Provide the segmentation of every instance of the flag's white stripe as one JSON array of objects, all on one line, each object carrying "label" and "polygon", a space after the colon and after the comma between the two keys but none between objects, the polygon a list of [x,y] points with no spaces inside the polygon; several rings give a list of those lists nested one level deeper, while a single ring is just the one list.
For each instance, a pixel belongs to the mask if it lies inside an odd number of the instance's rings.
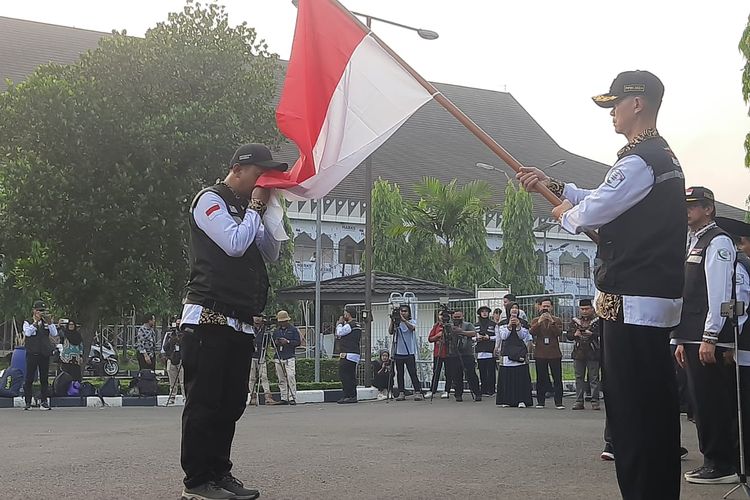
[{"label": "flag's white stripe", "polygon": [[323,197],[393,134],[413,113],[433,97],[375,41],[368,35],[355,49],[329,104],[327,115],[313,151],[317,174],[289,191],[308,200]]}]

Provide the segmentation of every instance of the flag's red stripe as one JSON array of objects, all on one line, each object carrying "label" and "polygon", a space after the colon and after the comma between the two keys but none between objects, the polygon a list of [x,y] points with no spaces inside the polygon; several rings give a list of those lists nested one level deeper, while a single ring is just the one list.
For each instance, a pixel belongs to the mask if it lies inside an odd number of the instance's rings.
[{"label": "flag's red stripe", "polygon": [[209,216],[213,213],[219,210],[220,210],[220,206],[218,204],[214,204],[206,210],[205,214],[207,215],[205,216]]},{"label": "flag's red stripe", "polygon": [[293,44],[284,86],[276,114],[279,131],[298,145],[301,157],[287,173],[268,171],[259,181],[260,186],[286,188],[294,186],[315,175],[315,167],[312,155],[312,150],[318,139],[333,94],[356,47],[360,44],[366,33],[343,12],[328,0],[300,0]]}]

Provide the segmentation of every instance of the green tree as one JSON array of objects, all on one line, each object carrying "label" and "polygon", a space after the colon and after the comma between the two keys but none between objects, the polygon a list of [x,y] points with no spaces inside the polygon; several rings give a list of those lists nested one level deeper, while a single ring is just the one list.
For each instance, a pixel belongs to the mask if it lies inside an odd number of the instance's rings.
[{"label": "green tree", "polygon": [[[746,104],[750,103],[750,16],[748,22],[742,34],[739,44],[739,49],[745,59],[745,63],[742,74],[742,94]],[[746,136],[744,144],[746,153],[745,160],[745,166],[750,168],[750,132]]]},{"label": "green tree", "polygon": [[191,199],[198,190],[224,174],[232,150],[242,142],[263,142],[273,147],[279,144],[272,105],[276,82],[277,57],[247,24],[231,27],[223,6],[190,4],[137,39],[118,31],[100,41],[99,47],[68,66],[48,65],[39,68],[23,83],[12,85],[0,97],[0,238],[4,260],[4,298],[11,303],[20,290],[25,302],[18,314],[28,313],[30,297],[49,296],[59,312],[95,328],[101,318],[113,318],[121,308],[149,309],[158,314],[176,311],[187,279],[187,221]]},{"label": "green tree", "polygon": [[505,192],[501,227],[503,235],[503,245],[499,253],[499,262],[502,282],[510,285],[515,294],[530,294],[539,293],[543,290],[543,286],[538,279],[535,252],[533,205],[531,195],[522,188],[516,188],[512,181],[508,181]]},{"label": "green tree", "polygon": [[486,248],[485,231],[485,214],[494,207],[490,203],[492,190],[487,183],[480,181],[473,181],[461,187],[457,186],[456,179],[446,184],[435,178],[426,178],[414,188],[420,199],[417,203],[407,203],[403,225],[394,229],[394,234],[407,234],[424,242],[435,241],[439,243],[437,252],[439,256],[440,281],[450,285],[467,287],[487,280],[496,273],[489,257],[489,252]]},{"label": "green tree", "polygon": [[[408,250],[406,237],[402,234],[395,234],[391,231],[392,227],[400,225],[403,221],[404,213],[404,203],[398,186],[380,178],[373,183],[372,200],[373,260],[373,269],[401,275],[410,273],[407,261],[410,256]],[[365,259],[364,263],[365,269],[368,265]]]}]

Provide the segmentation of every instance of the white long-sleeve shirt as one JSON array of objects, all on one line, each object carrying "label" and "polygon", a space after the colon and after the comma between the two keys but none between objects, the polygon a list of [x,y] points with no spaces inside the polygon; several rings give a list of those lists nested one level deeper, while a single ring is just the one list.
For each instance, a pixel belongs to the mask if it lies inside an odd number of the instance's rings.
[{"label": "white long-sleeve shirt", "polygon": [[[271,262],[277,260],[280,252],[280,242],[275,240],[270,233],[266,233],[260,216],[256,211],[248,209],[243,219],[237,214],[232,215],[234,208],[228,208],[222,197],[210,191],[203,194],[198,200],[192,214],[197,226],[230,257],[241,257],[253,243],[257,243],[259,251],[266,262]],[[194,304],[184,304],[181,320],[182,325],[198,325],[204,306]],[[252,325],[235,318],[227,317],[227,325],[238,331],[250,334],[254,333]]]},{"label": "white long-sleeve shirt", "polygon": [[[495,349],[498,353],[501,351],[502,341],[507,340],[511,332],[507,324],[503,325],[497,325],[495,329],[496,339]],[[516,332],[521,340],[525,343],[533,342],[533,338],[527,328],[520,327]],[[507,356],[502,356],[502,366],[521,366],[525,364],[520,362],[510,360]]]},{"label": "white long-sleeve shirt", "polygon": [[[29,321],[24,321],[22,329],[23,329],[24,336],[29,337],[36,336],[37,332],[36,326],[32,323],[27,322]],[[58,333],[56,325],[52,324],[48,324],[47,326],[49,330],[50,337],[58,337]]]},{"label": "white long-sleeve shirt", "polygon": [[[336,327],[336,334],[337,338],[341,338],[351,333],[351,326],[347,323],[342,324],[338,323]],[[357,353],[346,353],[346,359],[355,363],[359,363],[360,359],[360,355]]]},{"label": "white long-sleeve shirt", "polygon": [[[576,234],[589,230],[595,230],[611,222],[641,201],[650,193],[656,180],[652,169],[639,155],[628,155],[617,161],[607,174],[604,183],[594,190],[582,189],[571,183],[566,185],[562,196],[575,206],[563,214],[561,221],[561,227],[572,234]],[[682,299],[671,299],[656,297],[632,296],[622,296],[624,323],[629,324],[665,328],[670,328],[679,324],[682,306]]]}]

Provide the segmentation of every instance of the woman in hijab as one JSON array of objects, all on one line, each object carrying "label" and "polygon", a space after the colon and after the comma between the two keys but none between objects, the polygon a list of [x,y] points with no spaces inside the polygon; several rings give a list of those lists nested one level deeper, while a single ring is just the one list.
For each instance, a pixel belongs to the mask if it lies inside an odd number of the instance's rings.
[{"label": "woman in hijab", "polygon": [[63,347],[60,356],[60,369],[70,374],[75,381],[81,381],[82,376],[83,352],[84,345],[83,344],[81,334],[75,321],[70,320],[64,328],[60,330],[60,334]]}]

